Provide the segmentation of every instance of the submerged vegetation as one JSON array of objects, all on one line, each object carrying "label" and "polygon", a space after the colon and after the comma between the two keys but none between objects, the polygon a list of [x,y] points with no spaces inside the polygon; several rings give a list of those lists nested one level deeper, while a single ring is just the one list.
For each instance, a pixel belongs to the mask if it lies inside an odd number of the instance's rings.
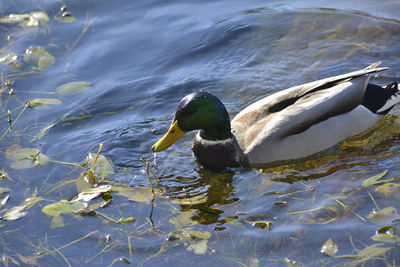
[{"label": "submerged vegetation", "polygon": [[[51,15],[40,9],[24,13],[4,14],[5,10],[0,10],[0,30],[7,33],[0,51],[1,82],[0,95],[0,260],[4,266],[23,265],[43,266],[61,264],[66,266],[130,264],[173,264],[176,260],[180,266],[194,262],[215,265],[221,263],[236,266],[343,266],[398,266],[400,262],[400,217],[399,212],[400,173],[384,166],[373,173],[368,172],[363,176],[345,171],[356,166],[368,166],[384,157],[395,155],[399,152],[386,148],[394,145],[400,132],[396,116],[388,117],[375,129],[340,144],[341,152],[305,162],[263,170],[245,170],[232,173],[212,173],[203,169],[197,170],[199,178],[162,172],[153,161],[141,158],[136,160],[142,165],[133,167],[116,166],[108,156],[102,144],[91,139],[90,132],[83,142],[90,142],[92,151],[87,151],[85,158],[66,148],[71,140],[65,142],[65,151],[48,152],[51,135],[64,126],[81,127],[78,122],[97,116],[114,114],[110,112],[92,113],[74,97],[99,89],[95,82],[77,79],[68,73],[68,66],[73,63],[64,59],[77,48],[95,24],[97,17],[76,18],[66,5],[62,5]],[[52,90],[46,91],[34,86],[37,79],[51,79],[51,70],[62,61],[63,82]],[[80,30],[69,39],[60,41],[54,30],[71,23],[78,23]],[[74,106],[80,111],[76,116],[67,112],[53,112],[63,106]],[[143,179],[138,181],[132,169],[137,169]],[[18,39],[33,43],[22,48]],[[325,180],[320,179],[334,173],[337,175]],[[38,40],[45,37],[48,43]],[[40,120],[46,116],[46,123]],[[386,132],[378,136],[376,132]]]}]

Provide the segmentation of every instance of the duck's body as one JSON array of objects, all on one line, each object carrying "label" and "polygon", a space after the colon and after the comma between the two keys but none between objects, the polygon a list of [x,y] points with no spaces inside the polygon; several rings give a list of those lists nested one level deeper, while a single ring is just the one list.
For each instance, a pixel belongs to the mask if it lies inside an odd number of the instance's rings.
[{"label": "duck's body", "polygon": [[[185,97],[180,104],[169,132],[153,146],[153,151],[161,151],[176,141],[173,136],[178,128],[180,136],[190,130],[200,129],[199,133],[195,139],[193,149],[196,158],[204,165],[213,169],[223,169],[227,167],[263,167],[306,157],[327,149],[347,138],[362,132],[371,127],[396,104],[400,101],[398,85],[394,83],[384,88],[369,83],[370,73],[378,72],[388,68],[378,68],[378,64],[373,64],[365,69],[338,76],[332,77],[286,89],[266,97],[252,104],[236,115],[230,124],[225,107],[216,97],[206,92],[196,92]],[[172,136],[172,143],[167,139]]]}]

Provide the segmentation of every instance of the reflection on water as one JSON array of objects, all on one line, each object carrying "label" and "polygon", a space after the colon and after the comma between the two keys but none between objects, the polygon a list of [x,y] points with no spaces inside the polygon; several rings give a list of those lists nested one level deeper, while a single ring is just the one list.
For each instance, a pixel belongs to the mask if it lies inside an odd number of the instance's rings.
[{"label": "reflection on water", "polygon": [[[400,80],[400,40],[399,3],[391,1],[321,1],[315,3],[271,1],[267,3],[254,0],[244,3],[239,1],[135,2],[98,0],[84,3],[75,1],[58,2],[6,0],[0,3],[0,19],[12,13],[28,13],[39,10],[49,14],[48,24],[33,28],[22,27],[20,23],[0,23],[0,59],[5,53],[17,58],[13,65],[0,64],[2,80],[0,104],[0,212],[1,216],[33,195],[45,198],[33,207],[25,207],[27,214],[14,221],[0,221],[0,244],[4,264],[57,265],[106,265],[126,260],[136,265],[170,265],[187,266],[195,262],[204,265],[284,266],[294,261],[310,266],[351,265],[381,266],[399,263],[399,250],[394,241],[398,236],[399,184],[399,132],[398,111],[384,119],[373,129],[343,142],[329,151],[307,160],[266,169],[216,173],[204,169],[196,163],[191,152],[193,135],[189,134],[165,152],[157,154],[156,164],[152,166],[160,182],[153,200],[142,158],[152,161],[151,146],[165,130],[180,99],[194,90],[206,90],[216,95],[225,103],[231,118],[249,104],[276,91],[310,81],[362,68],[378,60],[391,69],[372,77],[373,82],[381,85]],[[83,171],[70,163],[82,163],[89,152],[96,152],[100,143],[104,143],[103,154],[113,162],[114,174],[105,179],[114,186],[111,203],[86,214],[66,213],[51,218],[42,212],[42,207],[73,198],[76,194],[75,180]],[[44,165],[26,169],[13,169],[20,156],[7,156],[6,151],[13,145],[38,149],[51,160]],[[26,64],[24,57],[25,50],[32,45],[41,46],[56,60],[39,71],[39,62]],[[91,88],[78,94],[62,95],[56,93],[57,86],[71,82],[91,82]],[[62,103],[42,108],[23,108],[28,100],[53,97]],[[321,247],[330,237],[338,247],[337,258],[321,255]],[[63,4],[76,20],[64,21],[59,18]],[[138,191],[137,195],[128,190],[125,196],[115,189],[124,184]],[[374,235],[378,231],[392,233],[390,242]],[[365,186],[365,179],[375,176],[376,182]],[[130,217],[135,219],[129,223],[117,222]],[[374,210],[381,211],[377,216],[370,213]]]}]

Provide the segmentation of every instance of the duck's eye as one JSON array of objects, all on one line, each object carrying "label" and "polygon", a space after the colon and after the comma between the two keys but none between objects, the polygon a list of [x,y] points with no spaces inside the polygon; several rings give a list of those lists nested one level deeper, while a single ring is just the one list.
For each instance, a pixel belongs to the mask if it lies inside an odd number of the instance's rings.
[{"label": "duck's eye", "polygon": [[175,130],[171,130],[170,133],[173,134],[175,133]]}]

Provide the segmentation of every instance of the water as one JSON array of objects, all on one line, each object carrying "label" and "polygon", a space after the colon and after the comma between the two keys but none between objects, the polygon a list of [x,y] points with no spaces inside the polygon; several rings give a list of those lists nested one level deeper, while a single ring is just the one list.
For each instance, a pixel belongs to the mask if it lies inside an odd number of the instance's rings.
[{"label": "water", "polygon": [[[320,253],[321,245],[330,238],[340,247],[337,255],[357,255],[357,250],[380,243],[370,239],[381,225],[398,226],[397,215],[385,216],[377,223],[367,218],[373,209],[392,207],[399,211],[399,188],[393,184],[393,193],[381,193],[384,187],[360,185],[366,179],[387,170],[385,178],[398,185],[399,124],[396,117],[386,119],[374,131],[352,140],[317,160],[263,171],[249,170],[218,174],[202,169],[196,162],[190,150],[194,134],[189,134],[168,150],[157,154],[157,162],[153,167],[165,193],[155,199],[151,218],[155,228],[150,223],[151,203],[133,202],[114,192],[112,202],[98,212],[115,219],[133,217],[135,222],[118,224],[98,216],[62,215],[64,227],[51,228],[52,218],[40,210],[47,205],[76,196],[75,183],[54,187],[78,177],[83,170],[53,162],[27,169],[16,170],[11,167],[12,161],[5,158],[5,151],[12,145],[37,148],[53,160],[82,163],[89,152],[96,152],[100,143],[104,143],[103,154],[113,162],[116,172],[106,180],[136,186],[150,187],[141,158],[152,161],[151,146],[167,129],[179,100],[194,90],[206,90],[221,98],[232,117],[249,104],[275,91],[306,82],[359,69],[379,60],[391,69],[372,78],[374,82],[381,85],[400,80],[400,38],[399,3],[395,1],[285,1],[167,1],[38,1],[32,2],[3,0],[0,4],[0,17],[13,13],[26,13],[39,10],[45,11],[51,19],[48,25],[32,29],[22,29],[17,25],[0,24],[1,53],[17,52],[21,63],[25,49],[31,45],[44,46],[56,59],[56,63],[45,70],[28,74],[30,65],[15,69],[0,64],[3,79],[14,81],[14,95],[2,94],[0,135],[8,128],[6,111],[10,110],[14,121],[25,102],[34,98],[57,98],[63,103],[50,109],[26,109],[0,144],[1,169],[6,170],[13,180],[0,180],[0,187],[8,187],[10,198],[2,208],[2,213],[36,193],[44,199],[28,210],[28,214],[15,221],[2,221],[0,240],[4,261],[38,265],[108,265],[123,256],[134,265],[186,266],[190,264],[236,266],[286,266],[285,257],[308,266],[364,263],[360,258],[330,258]],[[364,260],[368,266],[399,264],[399,249],[391,243],[384,243],[373,250],[380,259]],[[90,90],[74,95],[57,95],[44,92],[53,92],[60,85],[72,81],[87,81],[93,84]],[[77,20],[70,23],[61,23],[54,19],[63,3]],[[53,125],[44,137],[31,141],[44,126]],[[253,226],[256,221],[271,221],[271,230]],[[190,231],[202,231],[205,236],[190,237]],[[171,233],[177,234],[177,240],[172,240]],[[43,251],[54,251],[44,256]]]}]

